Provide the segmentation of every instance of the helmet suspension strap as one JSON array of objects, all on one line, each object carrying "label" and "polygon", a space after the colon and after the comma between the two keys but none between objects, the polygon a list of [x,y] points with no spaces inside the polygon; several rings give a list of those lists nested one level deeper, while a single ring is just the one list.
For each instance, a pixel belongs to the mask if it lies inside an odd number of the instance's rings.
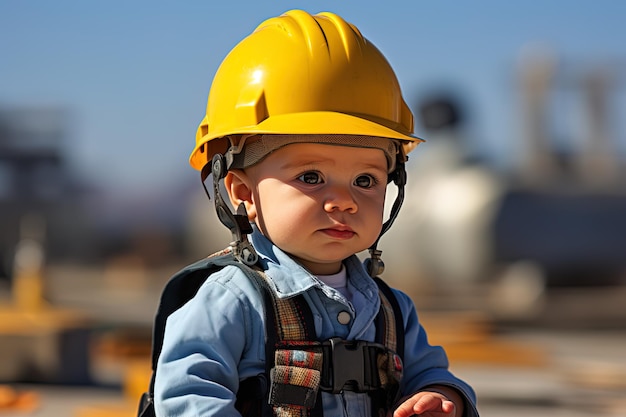
[{"label": "helmet suspension strap", "polygon": [[377,249],[378,243],[383,234],[388,231],[398,215],[404,199],[404,191],[407,179],[405,167],[406,156],[401,153],[397,155],[396,168],[389,176],[389,182],[393,181],[398,188],[398,192],[395,200],[392,206],[389,219],[383,225],[380,233],[377,239],[368,250],[370,254],[370,258],[365,261],[367,270],[371,277],[376,277],[382,274],[384,270],[384,263],[381,258],[382,251]]},{"label": "helmet suspension strap", "polygon": [[211,163],[207,163],[201,170],[201,178],[203,187],[209,199],[211,198],[205,183],[210,172],[212,174],[215,208],[218,217],[222,224],[226,226],[231,232],[233,241],[229,244],[235,258],[249,266],[253,266],[258,260],[258,255],[247,238],[247,234],[252,233],[253,229],[249,222],[246,210],[243,203],[240,204],[235,214],[233,214],[230,208],[225,202],[220,193],[220,182],[226,175],[228,171],[224,155],[220,154],[215,154]]}]

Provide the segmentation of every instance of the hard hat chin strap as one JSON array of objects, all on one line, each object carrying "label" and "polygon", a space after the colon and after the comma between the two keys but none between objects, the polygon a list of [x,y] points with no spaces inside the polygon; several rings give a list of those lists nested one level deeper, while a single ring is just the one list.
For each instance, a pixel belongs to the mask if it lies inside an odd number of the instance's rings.
[{"label": "hard hat chin strap", "polygon": [[378,237],[368,250],[370,254],[370,258],[365,261],[366,268],[371,277],[375,277],[381,275],[384,270],[384,263],[381,258],[382,251],[376,248],[382,235],[388,231],[398,215],[404,199],[407,176],[405,168],[406,155],[398,154],[395,170],[389,176],[389,182],[393,181],[398,188],[398,192],[395,200],[392,206],[389,219],[383,225],[380,233]]},{"label": "hard hat chin strap", "polygon": [[247,238],[247,234],[251,234],[253,230],[249,221],[245,207],[242,202],[237,209],[236,213],[233,213],[222,197],[220,191],[220,182],[226,175],[228,171],[226,163],[226,158],[221,154],[216,154],[213,158],[211,164],[207,163],[201,170],[201,178],[203,187],[209,199],[212,199],[205,183],[210,173],[212,175],[215,209],[220,222],[230,230],[232,235],[232,240],[230,247],[235,257],[244,264],[251,266],[255,264],[258,260],[258,256],[252,245]]}]

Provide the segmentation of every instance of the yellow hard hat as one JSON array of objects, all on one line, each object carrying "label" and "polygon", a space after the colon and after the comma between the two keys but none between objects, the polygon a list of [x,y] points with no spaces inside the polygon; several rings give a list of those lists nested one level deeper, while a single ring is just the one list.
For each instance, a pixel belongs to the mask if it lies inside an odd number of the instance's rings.
[{"label": "yellow hard hat", "polygon": [[244,39],[227,55],[215,75],[209,94],[206,115],[199,126],[196,136],[196,145],[190,157],[190,164],[199,171],[217,153],[224,153],[231,144],[228,137],[259,134],[334,134],[368,136],[401,140],[406,154],[422,140],[413,135],[413,116],[402,96],[397,77],[382,53],[360,33],[358,29],[335,14],[325,12],[315,15],[299,10],[292,10],[280,16],[265,20],[254,32]]}]

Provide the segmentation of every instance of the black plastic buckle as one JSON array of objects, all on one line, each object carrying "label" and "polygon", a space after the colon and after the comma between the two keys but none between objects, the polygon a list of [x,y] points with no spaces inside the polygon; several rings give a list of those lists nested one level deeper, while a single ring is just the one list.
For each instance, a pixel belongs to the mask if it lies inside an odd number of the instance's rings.
[{"label": "black plastic buckle", "polygon": [[367,392],[377,390],[381,388],[377,365],[377,353],[386,352],[386,348],[381,344],[359,340],[345,340],[338,338],[332,338],[322,343],[324,355],[324,363],[320,388],[324,391],[329,391],[336,394],[345,390],[357,392]]}]

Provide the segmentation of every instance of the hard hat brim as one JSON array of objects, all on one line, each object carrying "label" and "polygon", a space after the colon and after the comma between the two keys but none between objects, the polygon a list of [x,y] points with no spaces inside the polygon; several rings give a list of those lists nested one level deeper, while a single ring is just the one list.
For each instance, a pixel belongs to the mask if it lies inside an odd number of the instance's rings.
[{"label": "hard hat brim", "polygon": [[[300,134],[304,135],[323,134],[360,135],[394,139],[406,142],[407,151],[412,149],[424,140],[407,131],[404,127],[398,124],[391,126],[388,120],[379,119],[368,115],[323,111],[303,112],[272,116],[253,126],[232,129],[216,127],[212,134],[208,134],[196,147],[190,157],[190,164],[196,169],[200,170],[212,157],[216,153],[226,152],[228,140],[218,140],[230,135],[247,134]],[[201,152],[202,146],[209,147]]]}]

